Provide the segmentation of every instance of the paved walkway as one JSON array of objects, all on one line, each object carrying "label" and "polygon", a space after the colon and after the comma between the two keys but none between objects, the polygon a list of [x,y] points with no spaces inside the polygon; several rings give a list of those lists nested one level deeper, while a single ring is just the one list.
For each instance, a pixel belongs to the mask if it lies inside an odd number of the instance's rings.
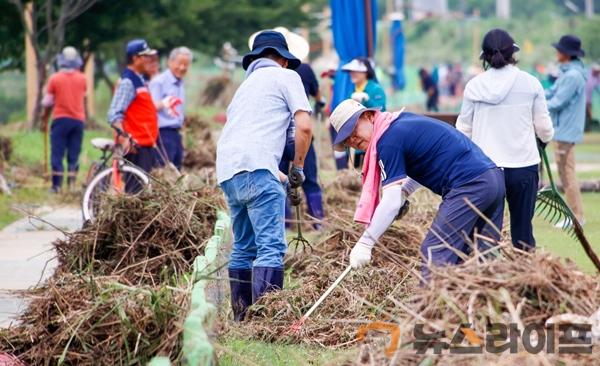
[{"label": "paved walkway", "polygon": [[69,232],[77,230],[82,225],[81,214],[79,208],[65,207],[52,209],[48,208],[45,213],[40,215],[42,221],[26,218],[9,225],[0,232],[0,327],[5,327],[14,321],[15,316],[26,306],[26,302],[14,294],[10,290],[20,290],[32,287],[51,276],[57,264],[52,246],[52,242],[64,236],[61,230]]}]

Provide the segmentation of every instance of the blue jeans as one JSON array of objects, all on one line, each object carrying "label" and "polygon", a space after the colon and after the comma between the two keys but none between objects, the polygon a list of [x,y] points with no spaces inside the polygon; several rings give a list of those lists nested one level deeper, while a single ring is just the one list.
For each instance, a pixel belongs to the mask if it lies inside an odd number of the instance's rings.
[{"label": "blue jeans", "polygon": [[84,125],[83,121],[65,117],[61,117],[54,120],[51,126],[50,135],[51,151],[52,185],[54,188],[58,188],[62,185],[64,168],[63,161],[66,151],[67,161],[67,167],[70,177],[74,179],[79,167],[78,161],[81,150],[83,137]]},{"label": "blue jeans", "polygon": [[243,172],[222,183],[221,187],[225,194],[232,218],[233,226],[234,241],[229,263],[229,269],[251,269],[255,267],[262,267],[283,268],[283,258],[287,249],[287,244],[285,239],[284,216],[283,217],[286,197],[286,192],[282,183],[267,170],[258,170],[251,172]]}]

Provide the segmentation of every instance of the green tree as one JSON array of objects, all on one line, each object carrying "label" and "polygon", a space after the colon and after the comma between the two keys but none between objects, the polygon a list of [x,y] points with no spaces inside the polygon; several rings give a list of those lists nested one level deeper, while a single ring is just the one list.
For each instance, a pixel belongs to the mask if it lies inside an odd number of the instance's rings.
[{"label": "green tree", "polygon": [[595,60],[597,63],[600,59],[600,16],[596,16],[595,18],[583,20],[576,30],[576,34],[581,38],[582,42],[582,46],[586,52],[586,58],[589,60]]},{"label": "green tree", "polygon": [[[121,66],[124,62],[124,46],[127,41],[134,38],[145,38],[152,47],[158,49],[161,54],[165,54],[172,48],[182,45],[210,54],[218,53],[223,43],[229,41],[242,52],[246,50],[249,35],[258,30],[282,25],[290,28],[311,23],[311,18],[302,8],[305,4],[313,2],[304,0],[129,0],[125,2],[117,2],[101,0],[87,12],[71,23],[67,37],[67,42],[82,50],[85,56],[93,51],[99,64],[98,71],[102,73],[105,60],[117,59]],[[106,74],[99,75],[112,86],[112,81]],[[323,0],[313,0],[321,4]]]},{"label": "green tree", "polygon": [[[64,0],[56,3],[52,0],[37,0],[33,1],[21,0],[9,0],[17,10],[17,18],[21,20],[22,26],[22,31],[31,43],[34,52],[37,77],[36,94],[36,99],[33,114],[33,118],[27,121],[27,128],[38,126],[41,110],[41,103],[43,87],[47,80],[49,66],[58,52],[64,45],[65,32],[68,24],[91,7],[98,0]],[[31,6],[31,26],[28,26],[26,12],[27,6]]]},{"label": "green tree", "polygon": [[23,68],[23,58],[22,58],[24,47],[23,28],[18,11],[14,5],[5,1],[0,1],[0,39],[3,39],[0,43],[0,70],[19,68]]}]

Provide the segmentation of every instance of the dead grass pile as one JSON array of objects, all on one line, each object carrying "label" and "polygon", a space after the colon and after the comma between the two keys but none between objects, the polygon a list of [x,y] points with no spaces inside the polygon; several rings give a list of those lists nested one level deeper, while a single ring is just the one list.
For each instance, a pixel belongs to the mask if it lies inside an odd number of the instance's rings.
[{"label": "dead grass pile", "polygon": [[338,171],[333,181],[324,187],[326,193],[324,196],[328,212],[339,207],[343,207],[349,209],[353,209],[358,201],[362,187],[361,178],[359,173],[346,169],[347,170]]},{"label": "dead grass pile", "polygon": [[[395,306],[387,310],[397,314],[398,319],[409,319],[401,322],[405,348],[395,357],[401,364],[421,364],[428,356],[416,355],[414,348],[414,329],[417,324],[424,324],[425,333],[443,332],[444,336],[441,341],[449,343],[461,324],[467,323],[478,339],[485,341],[490,331],[489,325],[495,323],[516,324],[520,335],[527,326],[545,327],[549,323],[591,324],[593,333],[600,333],[600,278],[580,272],[574,264],[567,263],[546,253],[526,253],[513,251],[511,245],[504,245],[501,258],[486,260],[474,257],[459,266],[433,268],[431,281],[428,286],[415,292],[407,304],[403,298],[393,299]],[[568,364],[582,360],[583,364],[599,359],[600,351],[597,343],[592,355],[560,354],[556,348],[553,353],[548,350],[537,355],[525,355],[522,340],[519,336],[518,343],[521,355],[511,355],[513,362],[519,357],[527,357],[529,361],[523,364],[554,364],[568,360]],[[482,360],[500,360],[499,356],[489,355],[457,358],[451,355],[432,359],[439,364],[481,364]],[[563,335],[556,329],[556,338]],[[559,341],[554,344],[559,348]]]},{"label": "dead grass pile", "polygon": [[[418,286],[419,244],[434,215],[438,200],[427,200],[427,193],[417,193],[412,199],[411,213],[390,229],[375,248],[372,266],[351,273],[307,321],[299,334],[290,332],[290,325],[300,318],[345,268],[351,248],[362,231],[362,227],[352,222],[353,207],[346,204],[348,196],[358,197],[356,193],[340,180],[337,187],[339,199],[328,202],[335,208],[327,232],[312,254],[291,258],[291,279],[285,290],[267,295],[250,310],[247,323],[241,326],[240,334],[247,334],[265,341],[318,344],[324,346],[342,346],[355,345],[357,331],[361,325],[375,321],[399,324],[402,334],[401,347],[392,360],[384,356],[383,345],[378,345],[375,352],[362,352],[355,364],[459,364],[474,365],[504,363],[538,364],[545,365],[560,363],[596,364],[600,354],[597,344],[591,355],[579,355],[555,353],[527,354],[520,337],[518,353],[501,356],[485,352],[481,355],[417,355],[414,347],[414,328],[423,323],[425,333],[445,332],[441,341],[449,343],[461,324],[469,323],[474,335],[485,341],[489,325],[495,323],[516,324],[521,335],[526,326],[561,322],[593,324],[596,333],[600,333],[600,278],[583,273],[573,264],[542,252],[528,253],[513,250],[509,242],[501,243],[493,258],[471,256],[460,266],[433,268],[430,282],[422,288]],[[557,331],[555,344],[559,345]]]},{"label": "dead grass pile", "polygon": [[216,160],[216,143],[213,137],[213,133],[210,124],[206,121],[198,116],[186,117],[185,123],[186,129],[186,147],[182,164],[185,169],[190,170],[196,170],[204,168],[214,167]]},{"label": "dead grass pile", "polygon": [[191,191],[178,182],[171,184],[157,182],[152,188],[137,195],[108,195],[103,203],[103,208],[95,221],[86,225],[80,230],[54,243],[61,270],[69,272],[91,272],[95,274],[120,276],[122,281],[131,284],[155,284],[169,281],[191,271],[194,258],[202,254],[205,243],[211,236],[216,218],[216,210],[225,207],[220,192],[214,186],[203,186]]},{"label": "dead grass pile", "polygon": [[97,277],[89,280],[70,274],[52,277],[46,284],[28,294],[32,301],[25,313],[20,316],[21,325],[0,331],[0,351],[18,355],[20,360],[31,365],[121,365],[146,364],[155,354],[169,357],[173,362],[181,358],[181,340],[182,324],[187,313],[189,292],[165,287],[130,287],[120,284],[117,277]]},{"label": "dead grass pile", "polygon": [[301,333],[289,333],[290,326],[303,315],[335,280],[348,264],[348,257],[352,247],[365,229],[352,221],[353,210],[341,209],[330,215],[327,224],[328,230],[314,247],[312,252],[292,255],[287,262],[291,270],[291,280],[284,290],[264,296],[251,310],[248,315],[248,321],[241,325],[240,333],[268,341],[317,344],[325,346],[349,345],[356,342],[356,331],[361,324],[370,321],[388,319],[385,309],[393,305],[387,298],[391,293],[398,297],[404,297],[411,293],[415,286],[415,281],[411,274],[411,270],[416,270],[419,256],[419,246],[426,231],[407,220],[393,226],[388,230],[374,250],[373,259],[374,265],[358,271],[352,271],[304,325]]},{"label": "dead grass pile", "polygon": [[233,82],[227,75],[221,75],[208,79],[206,82],[206,86],[200,96],[199,101],[201,105],[208,105],[222,107],[226,107],[231,101],[238,86],[237,83]]}]

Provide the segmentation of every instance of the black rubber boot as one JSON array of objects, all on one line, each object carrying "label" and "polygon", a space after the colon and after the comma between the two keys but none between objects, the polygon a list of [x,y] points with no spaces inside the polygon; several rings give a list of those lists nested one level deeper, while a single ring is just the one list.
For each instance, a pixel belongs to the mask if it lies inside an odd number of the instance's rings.
[{"label": "black rubber boot", "polygon": [[229,274],[231,297],[231,304],[234,316],[234,320],[238,322],[243,320],[245,316],[247,308],[252,304],[252,269],[228,269]]},{"label": "black rubber boot", "polygon": [[264,293],[271,291],[278,290],[283,288],[284,271],[283,268],[263,267],[253,267],[252,290],[252,299],[254,304]]}]

